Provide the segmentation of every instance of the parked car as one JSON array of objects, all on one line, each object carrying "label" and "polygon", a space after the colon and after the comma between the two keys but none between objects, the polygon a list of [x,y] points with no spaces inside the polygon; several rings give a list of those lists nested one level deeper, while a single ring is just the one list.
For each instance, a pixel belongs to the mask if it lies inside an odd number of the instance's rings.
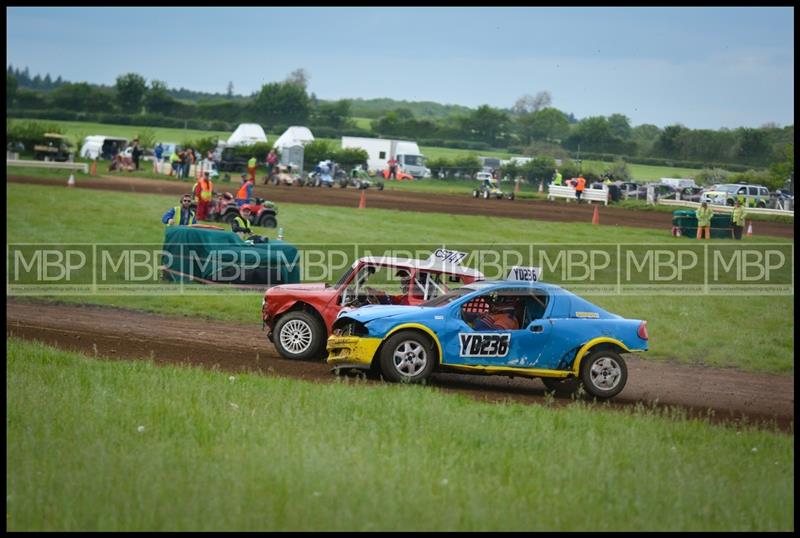
[{"label": "parked car", "polygon": [[635,199],[637,198],[636,194],[641,185],[635,182],[618,182],[617,184],[620,190],[623,199],[631,198]]},{"label": "parked car", "polygon": [[78,156],[90,159],[107,160],[111,160],[128,146],[128,140],[120,137],[113,137],[101,135],[92,135],[86,137]]},{"label": "parked car", "polygon": [[733,206],[737,199],[741,201],[746,207],[753,207],[766,208],[769,203],[770,197],[769,191],[766,186],[759,185],[737,184],[719,184],[704,192],[701,197],[701,201],[705,201],[714,205],[722,205]]},{"label": "parked car", "polygon": [[62,162],[69,160],[71,143],[67,140],[66,136],[58,133],[44,133],[40,142],[34,146],[35,156],[35,160],[46,160]]},{"label": "parked car", "polygon": [[339,314],[367,304],[394,304],[417,305],[448,292],[452,284],[468,284],[484,278],[482,272],[460,266],[456,258],[447,249],[438,249],[426,260],[389,257],[363,257],[355,261],[333,287],[323,284],[308,284],[272,287],[266,291],[262,304],[262,321],[268,332],[267,336],[281,356],[291,359],[309,359],[324,356],[326,340],[333,324]]},{"label": "parked car", "polygon": [[[518,376],[540,378],[550,390],[565,393],[574,392],[581,384],[589,395],[602,399],[611,398],[623,390],[627,379],[627,368],[621,353],[648,350],[647,321],[621,318],[558,286],[534,281],[510,279],[503,281],[484,281],[458,288],[415,307],[399,306],[368,306],[343,314],[334,322],[332,335],[328,340],[328,363],[335,368],[370,370],[393,382],[421,383],[435,371]],[[500,309],[516,322],[506,325],[514,328],[497,330],[485,321]]]}]

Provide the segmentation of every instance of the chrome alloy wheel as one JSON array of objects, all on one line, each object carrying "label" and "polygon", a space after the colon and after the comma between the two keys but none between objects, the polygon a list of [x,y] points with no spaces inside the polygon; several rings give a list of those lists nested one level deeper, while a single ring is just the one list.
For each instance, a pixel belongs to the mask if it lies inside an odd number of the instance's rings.
[{"label": "chrome alloy wheel", "polygon": [[294,354],[302,353],[310,347],[312,340],[312,331],[310,326],[303,320],[295,319],[287,322],[282,328],[279,336],[281,345],[288,351]]},{"label": "chrome alloy wheel", "polygon": [[614,389],[619,383],[621,379],[622,373],[621,367],[613,358],[600,356],[592,364],[590,368],[591,381],[594,386],[601,390],[606,391]]},{"label": "chrome alloy wheel", "polygon": [[428,359],[426,352],[422,345],[412,340],[405,340],[396,347],[393,356],[393,361],[395,369],[400,373],[409,377],[413,377],[420,373],[426,367]]}]

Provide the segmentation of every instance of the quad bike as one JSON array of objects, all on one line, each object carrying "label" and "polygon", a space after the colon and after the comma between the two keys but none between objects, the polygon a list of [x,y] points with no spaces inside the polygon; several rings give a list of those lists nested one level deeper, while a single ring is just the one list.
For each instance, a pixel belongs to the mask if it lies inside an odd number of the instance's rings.
[{"label": "quad bike", "polygon": [[[273,202],[257,197],[253,200],[253,198],[241,207],[250,207],[251,213],[249,220],[252,225],[273,228],[277,227],[277,208]],[[234,198],[230,193],[226,192],[218,195],[216,200],[212,204],[209,214],[210,219],[216,221],[220,221],[230,224],[236,216],[240,216],[240,208],[236,203]]]},{"label": "quad bike", "polygon": [[341,181],[347,179],[346,173],[330,161],[321,161],[309,175],[307,185],[312,185],[316,187],[326,186],[330,188],[337,182],[341,184]]},{"label": "quad bike", "polygon": [[384,190],[384,182],[381,180],[374,181],[365,170],[357,168],[351,171],[350,175],[339,181],[339,187],[344,188],[351,186],[361,190],[370,188],[374,183],[377,190]]},{"label": "quad bike", "polygon": [[498,187],[497,180],[484,179],[479,187],[473,190],[473,198],[481,197],[484,199],[494,198],[499,199],[505,199],[514,200],[515,196],[513,192],[507,194]]}]

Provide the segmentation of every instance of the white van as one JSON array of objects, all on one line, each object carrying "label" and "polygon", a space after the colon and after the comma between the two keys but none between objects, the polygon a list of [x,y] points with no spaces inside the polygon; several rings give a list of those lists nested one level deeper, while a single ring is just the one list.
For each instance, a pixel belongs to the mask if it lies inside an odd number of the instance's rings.
[{"label": "white van", "polygon": [[106,160],[112,159],[114,155],[124,150],[128,145],[128,140],[120,137],[113,137],[102,135],[92,135],[86,137],[79,153],[80,157],[91,159]]},{"label": "white van", "polygon": [[425,158],[422,154],[416,142],[410,141],[343,136],[341,140],[342,149],[351,148],[357,148],[364,149],[368,155],[367,166],[372,171],[379,172],[387,167],[388,160],[394,157],[402,170],[417,178],[424,178],[431,177],[431,171],[425,166]]}]

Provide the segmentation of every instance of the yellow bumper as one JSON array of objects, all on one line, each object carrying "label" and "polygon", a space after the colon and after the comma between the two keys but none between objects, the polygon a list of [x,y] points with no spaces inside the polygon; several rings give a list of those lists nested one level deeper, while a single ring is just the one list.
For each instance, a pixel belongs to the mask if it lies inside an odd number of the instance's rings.
[{"label": "yellow bumper", "polygon": [[327,363],[332,365],[343,366],[370,365],[375,354],[383,339],[377,338],[345,337],[329,336],[327,343],[327,348],[328,354]]}]

